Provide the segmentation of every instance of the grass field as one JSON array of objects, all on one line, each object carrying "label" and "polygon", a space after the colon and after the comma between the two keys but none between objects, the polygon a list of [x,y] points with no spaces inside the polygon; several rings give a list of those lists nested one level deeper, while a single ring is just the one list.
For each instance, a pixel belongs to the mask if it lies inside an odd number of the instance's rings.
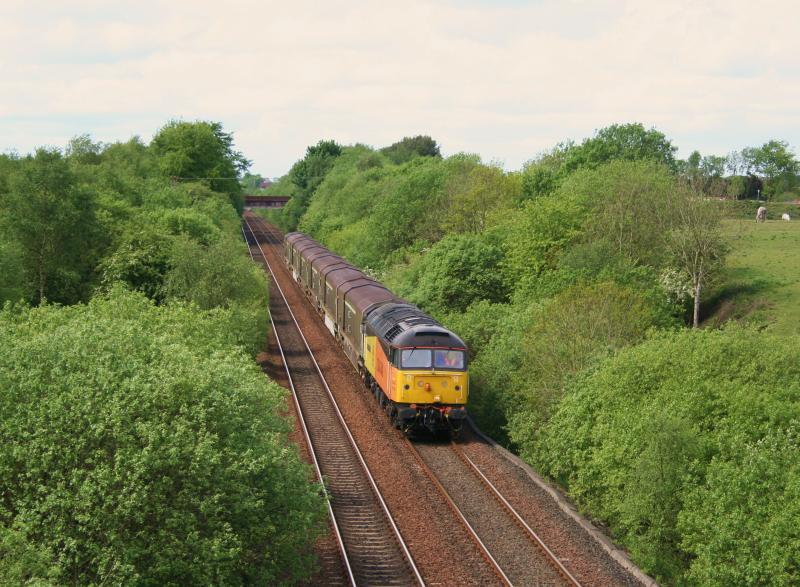
[{"label": "grass field", "polygon": [[775,333],[788,334],[800,334],[800,221],[769,220],[765,223],[756,224],[753,220],[726,220],[723,224],[724,232],[728,237],[731,249],[724,275],[709,300],[706,316],[710,314],[708,321],[712,324],[732,319],[758,324]]}]

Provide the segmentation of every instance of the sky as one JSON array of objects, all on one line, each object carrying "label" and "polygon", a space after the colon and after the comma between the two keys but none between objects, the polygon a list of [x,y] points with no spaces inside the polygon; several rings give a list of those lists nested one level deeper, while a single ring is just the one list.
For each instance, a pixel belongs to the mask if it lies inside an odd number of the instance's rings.
[{"label": "sky", "polygon": [[610,123],[638,122],[667,134],[685,158],[692,150],[721,155],[776,138],[800,146],[800,3],[791,0],[591,1],[567,0],[373,0],[277,1],[224,0],[1,0],[0,5],[0,152],[27,153],[40,146],[64,147],[71,137],[86,133],[101,142],[125,141],[137,134],[146,142],[170,119],[219,121],[234,136],[236,147],[253,163],[251,171],[269,177],[283,176],[309,145],[322,139],[384,147],[406,136],[429,134],[439,143],[444,155],[465,151],[513,169],[563,140],[581,140]]}]

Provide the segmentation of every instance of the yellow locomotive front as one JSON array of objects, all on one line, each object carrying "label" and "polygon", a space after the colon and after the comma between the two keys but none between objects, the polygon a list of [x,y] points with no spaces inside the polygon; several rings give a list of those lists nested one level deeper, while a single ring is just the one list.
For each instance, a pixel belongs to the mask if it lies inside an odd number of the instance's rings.
[{"label": "yellow locomotive front", "polygon": [[447,430],[457,432],[461,427],[465,418],[469,389],[466,348],[462,340],[415,307],[408,304],[388,304],[367,317],[367,335],[364,339],[364,365],[374,393],[397,426],[407,431],[422,427],[434,432]]}]

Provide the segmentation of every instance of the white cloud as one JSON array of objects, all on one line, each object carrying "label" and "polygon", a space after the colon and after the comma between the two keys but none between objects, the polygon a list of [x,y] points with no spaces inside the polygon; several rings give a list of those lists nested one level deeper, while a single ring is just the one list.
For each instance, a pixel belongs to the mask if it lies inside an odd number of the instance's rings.
[{"label": "white cloud", "polygon": [[5,1],[0,9],[0,149],[29,150],[41,143],[65,144],[70,135],[89,131],[101,140],[124,140],[136,132],[147,137],[171,117],[216,119],[235,132],[238,147],[255,162],[253,170],[272,175],[283,173],[308,145],[324,137],[383,146],[409,134],[432,134],[448,153],[463,150],[504,161],[511,169],[562,139],[579,139],[612,122],[636,121],[657,126],[684,149],[723,152],[776,137],[798,144],[800,122],[794,104],[800,92],[797,59],[800,42],[793,29],[800,13],[798,4],[768,0],[754,5],[745,1],[679,2],[455,2],[412,0],[405,2],[261,2],[249,1],[41,2]]}]

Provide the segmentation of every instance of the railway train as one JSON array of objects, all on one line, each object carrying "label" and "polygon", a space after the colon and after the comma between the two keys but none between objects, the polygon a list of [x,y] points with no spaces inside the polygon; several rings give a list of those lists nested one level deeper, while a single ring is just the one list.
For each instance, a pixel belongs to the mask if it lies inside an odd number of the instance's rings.
[{"label": "railway train", "polygon": [[435,433],[458,434],[466,418],[466,407],[469,391],[467,347],[460,338],[415,306],[397,297],[383,285],[303,233],[295,232],[286,235],[284,241],[284,259],[293,277],[312,304],[328,329],[395,426],[409,435],[425,430]]}]

